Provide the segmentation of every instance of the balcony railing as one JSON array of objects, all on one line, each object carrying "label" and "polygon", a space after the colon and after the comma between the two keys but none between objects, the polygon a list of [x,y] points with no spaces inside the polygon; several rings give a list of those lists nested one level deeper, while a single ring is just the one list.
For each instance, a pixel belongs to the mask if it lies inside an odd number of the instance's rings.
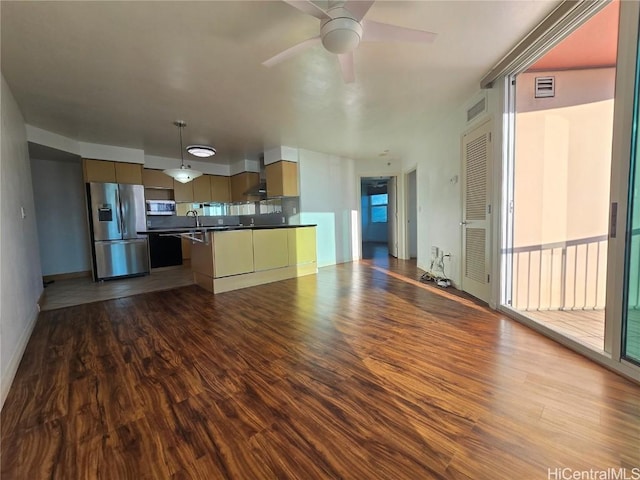
[{"label": "balcony railing", "polygon": [[[605,305],[607,248],[608,235],[603,235],[568,241],[504,249],[503,253],[512,255],[512,306],[519,310],[594,310],[603,309]],[[640,302],[640,283],[636,287],[636,303]]]}]

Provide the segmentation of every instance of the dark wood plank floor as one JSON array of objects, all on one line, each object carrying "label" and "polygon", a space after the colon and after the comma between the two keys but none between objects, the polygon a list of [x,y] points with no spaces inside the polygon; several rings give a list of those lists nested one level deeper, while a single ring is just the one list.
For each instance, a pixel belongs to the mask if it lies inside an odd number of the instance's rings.
[{"label": "dark wood plank floor", "polygon": [[316,275],[213,296],[194,286],[51,311],[41,314],[1,415],[1,479],[269,479],[548,479],[548,468],[599,469],[640,466],[640,387],[461,295],[420,284],[414,264],[387,259],[326,268]]}]

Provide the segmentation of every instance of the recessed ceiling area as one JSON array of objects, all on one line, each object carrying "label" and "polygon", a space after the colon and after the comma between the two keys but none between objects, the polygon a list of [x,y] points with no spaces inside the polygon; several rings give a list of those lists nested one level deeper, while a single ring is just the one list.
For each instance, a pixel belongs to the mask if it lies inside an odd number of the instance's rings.
[{"label": "recessed ceiling area", "polygon": [[438,33],[432,44],[385,42],[361,43],[355,53],[355,83],[344,84],[336,56],[318,45],[268,69],[261,62],[303,40],[318,35],[320,21],[281,1],[139,2],[43,2],[1,1],[1,70],[28,124],[78,141],[142,149],[146,154],[176,158],[180,156],[173,120],[184,119],[189,125],[184,131],[184,144],[214,145],[218,153],[205,162],[228,164],[244,158],[257,159],[265,150],[282,144],[357,159],[374,159],[386,149],[401,159],[417,138],[477,92],[481,77],[560,2],[523,1],[376,1],[366,15],[369,20]]},{"label": "recessed ceiling area", "polygon": [[57,149],[47,146],[31,142],[28,142],[29,155],[31,159],[42,160],[61,162],[81,163],[81,157],[77,155]]}]

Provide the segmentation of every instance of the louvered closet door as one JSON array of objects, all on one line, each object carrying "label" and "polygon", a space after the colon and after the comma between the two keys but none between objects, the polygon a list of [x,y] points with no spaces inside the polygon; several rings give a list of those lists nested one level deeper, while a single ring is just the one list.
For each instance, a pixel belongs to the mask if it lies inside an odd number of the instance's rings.
[{"label": "louvered closet door", "polygon": [[491,158],[492,152],[490,122],[489,121],[463,136],[463,180],[462,184],[463,192],[463,219],[461,223],[463,244],[462,249],[462,289],[481,300],[488,302],[490,295],[490,227],[491,209],[490,200]]}]

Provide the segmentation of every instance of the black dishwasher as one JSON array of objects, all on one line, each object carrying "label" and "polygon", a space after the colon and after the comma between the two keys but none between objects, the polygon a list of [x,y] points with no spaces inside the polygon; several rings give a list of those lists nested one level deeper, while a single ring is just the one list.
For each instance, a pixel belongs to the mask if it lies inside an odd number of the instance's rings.
[{"label": "black dishwasher", "polygon": [[182,246],[180,238],[171,236],[162,236],[158,234],[151,234],[149,238],[150,260],[151,268],[155,268],[179,265],[182,265]]}]

